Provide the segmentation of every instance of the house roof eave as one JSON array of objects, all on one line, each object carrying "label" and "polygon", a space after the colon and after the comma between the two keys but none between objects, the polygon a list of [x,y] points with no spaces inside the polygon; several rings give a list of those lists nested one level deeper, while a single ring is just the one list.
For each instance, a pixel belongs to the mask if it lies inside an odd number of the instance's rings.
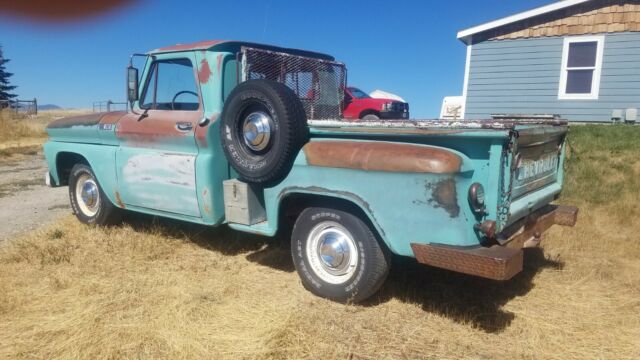
[{"label": "house roof eave", "polygon": [[472,43],[473,36],[480,33],[503,26],[534,17],[570,7],[576,5],[588,2],[594,0],[562,0],[550,4],[502,18],[479,25],[459,31],[457,34],[457,38],[468,45]]}]

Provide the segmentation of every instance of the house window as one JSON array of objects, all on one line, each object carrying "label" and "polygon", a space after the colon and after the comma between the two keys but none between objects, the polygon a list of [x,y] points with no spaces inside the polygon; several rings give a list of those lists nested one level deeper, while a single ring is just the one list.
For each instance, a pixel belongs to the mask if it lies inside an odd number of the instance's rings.
[{"label": "house window", "polygon": [[598,99],[603,52],[604,36],[587,36],[585,37],[575,37],[565,38],[563,47],[562,66],[559,88],[558,99]]}]

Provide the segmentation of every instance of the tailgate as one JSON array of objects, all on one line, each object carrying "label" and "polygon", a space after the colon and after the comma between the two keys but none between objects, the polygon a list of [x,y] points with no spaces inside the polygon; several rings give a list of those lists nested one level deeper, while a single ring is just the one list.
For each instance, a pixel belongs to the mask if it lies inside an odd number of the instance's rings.
[{"label": "tailgate", "polygon": [[516,145],[517,150],[514,156],[513,162],[514,166],[511,200],[515,200],[527,194],[557,181],[558,179],[558,170],[562,154],[562,149],[567,130],[567,126],[535,126],[522,129],[518,129],[518,137]]}]

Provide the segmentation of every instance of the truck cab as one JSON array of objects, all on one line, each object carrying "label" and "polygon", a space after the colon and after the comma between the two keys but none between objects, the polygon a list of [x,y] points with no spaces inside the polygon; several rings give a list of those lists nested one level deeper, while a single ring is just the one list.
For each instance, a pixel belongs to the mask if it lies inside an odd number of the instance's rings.
[{"label": "truck cab", "polygon": [[343,114],[345,119],[354,120],[358,120],[362,119],[367,120],[390,119],[409,119],[409,104],[404,102],[393,99],[373,98],[365,92],[356,87],[351,86],[345,88],[344,101],[344,107]]},{"label": "truck cab", "polygon": [[305,287],[315,294],[342,302],[363,300],[373,295],[386,280],[392,255],[412,257],[424,264],[497,280],[508,280],[522,270],[522,247],[537,245],[546,229],[555,224],[574,225],[577,212],[576,208],[551,204],[561,193],[567,123],[561,120],[512,119],[473,121],[343,120],[342,107],[346,78],[344,65],[327,54],[237,41],[209,41],[157,49],[144,54],[144,68],[127,67],[127,96],[131,106],[128,112],[99,113],[55,120],[47,128],[49,139],[43,147],[49,168],[46,178],[50,186],[68,186],[71,206],[79,221],[94,225],[116,224],[125,210],[212,226],[224,225],[240,231],[273,237],[289,218],[294,222],[291,238],[292,259]]}]

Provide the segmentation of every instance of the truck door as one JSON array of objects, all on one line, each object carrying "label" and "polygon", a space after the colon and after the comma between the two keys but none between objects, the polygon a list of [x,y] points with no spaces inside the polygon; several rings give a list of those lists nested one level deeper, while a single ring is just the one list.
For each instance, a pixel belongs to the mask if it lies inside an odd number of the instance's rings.
[{"label": "truck door", "polygon": [[116,157],[116,167],[120,200],[126,205],[197,217],[201,216],[196,195],[195,162],[198,151],[194,134],[198,122],[203,116],[203,108],[194,65],[195,61],[191,53],[178,58],[175,53],[156,57],[148,68],[136,114],[129,114],[118,122],[116,133],[120,140],[120,145]]}]

